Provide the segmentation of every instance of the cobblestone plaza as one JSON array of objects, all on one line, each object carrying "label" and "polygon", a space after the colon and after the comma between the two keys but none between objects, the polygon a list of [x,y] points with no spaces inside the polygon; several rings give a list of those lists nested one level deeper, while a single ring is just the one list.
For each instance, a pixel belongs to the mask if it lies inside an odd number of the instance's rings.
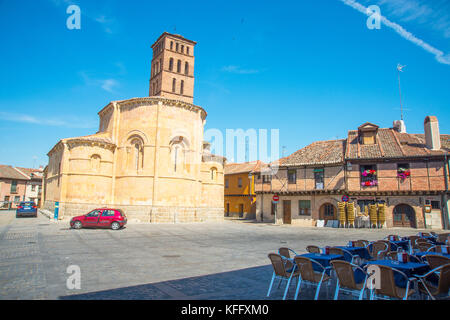
[{"label": "cobblestone plaza", "polygon": [[[0,299],[199,299],[228,299],[232,300],[249,299],[265,299],[272,273],[268,253],[277,251],[279,247],[287,246],[299,253],[304,253],[306,246],[312,244],[320,246],[345,244],[350,240],[360,239],[377,240],[394,233],[404,236],[414,234],[421,230],[404,228],[395,229],[339,229],[287,226],[283,226],[239,220],[227,220],[221,223],[154,224],[144,223],[130,223],[122,230],[114,231],[107,229],[88,229],[70,230],[68,221],[54,222],[41,214],[36,218],[15,218],[15,211],[0,211]],[[81,288],[69,290],[66,283],[70,275],[66,269],[73,265],[79,266],[81,273]],[[320,299],[332,299],[334,284],[321,291]],[[282,299],[284,284],[277,290],[273,290],[270,299]],[[312,299],[314,290],[306,288],[299,299]],[[287,299],[292,299],[295,292],[295,285],[291,285]],[[342,294],[339,299],[349,298]]]}]

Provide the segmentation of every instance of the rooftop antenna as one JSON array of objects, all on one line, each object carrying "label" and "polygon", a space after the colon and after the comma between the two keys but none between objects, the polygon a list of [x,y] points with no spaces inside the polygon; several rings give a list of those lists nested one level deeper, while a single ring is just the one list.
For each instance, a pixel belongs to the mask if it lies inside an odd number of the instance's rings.
[{"label": "rooftop antenna", "polygon": [[402,121],[403,119],[403,109],[402,104],[401,91],[400,76],[400,72],[403,72],[403,68],[407,65],[403,66],[398,63],[397,65],[398,77],[399,90],[400,100],[401,119]]}]

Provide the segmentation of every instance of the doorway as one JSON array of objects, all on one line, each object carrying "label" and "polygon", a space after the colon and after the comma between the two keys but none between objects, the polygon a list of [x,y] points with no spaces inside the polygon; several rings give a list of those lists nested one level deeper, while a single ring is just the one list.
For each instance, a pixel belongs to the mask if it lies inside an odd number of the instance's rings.
[{"label": "doorway", "polygon": [[333,204],[329,203],[326,203],[322,205],[319,210],[319,220],[326,220],[324,221],[331,220],[336,220],[337,210],[335,206]]},{"label": "doorway", "polygon": [[415,213],[414,209],[410,206],[405,204],[400,204],[395,207],[393,211],[393,226],[396,227],[405,227],[416,228]]},{"label": "doorway", "polygon": [[291,224],[291,201],[289,200],[283,200],[283,224]]}]

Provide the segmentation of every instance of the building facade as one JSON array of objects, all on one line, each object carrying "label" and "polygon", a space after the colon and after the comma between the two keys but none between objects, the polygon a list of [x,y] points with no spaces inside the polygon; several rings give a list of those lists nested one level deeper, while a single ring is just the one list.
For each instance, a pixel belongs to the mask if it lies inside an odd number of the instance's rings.
[{"label": "building facade", "polygon": [[238,217],[246,219],[256,219],[256,205],[255,182],[255,176],[251,173],[258,170],[261,164],[260,160],[252,162],[242,163],[227,163],[225,166],[225,189],[224,202],[225,216],[230,217]]},{"label": "building facade", "polygon": [[8,165],[0,165],[0,209],[10,209],[8,208],[16,209],[20,201],[24,201],[28,182],[30,181],[30,178],[25,174],[13,167]]},{"label": "building facade", "polygon": [[193,104],[194,42],[183,37],[164,32],[153,45],[153,57],[151,65],[150,90],[151,96],[111,102],[98,113],[100,118],[99,131],[94,135],[60,140],[49,152],[49,164],[45,171],[44,208],[53,211],[57,202],[60,218],[83,214],[95,208],[108,206],[123,209],[130,220],[174,223],[178,222],[223,221],[223,188],[224,184],[223,169],[224,158],[210,154],[208,143],[203,142],[203,133],[206,116],[206,110]]},{"label": "building facade", "polygon": [[43,167],[40,167],[39,169],[16,167],[17,170],[26,175],[31,179],[26,183],[25,196],[25,201],[32,201],[39,206],[41,205],[42,186],[43,172]]},{"label": "building facade", "polygon": [[[281,223],[314,226],[318,220],[337,220],[338,204],[345,196],[355,204],[358,214],[366,213],[370,204],[385,204],[387,209],[385,227],[442,228],[448,226],[448,164],[447,153],[450,148],[450,135],[440,135],[437,117],[429,116],[424,121],[424,134],[407,134],[403,123],[395,122],[393,128],[381,128],[371,123],[365,123],[356,130],[349,130],[347,139],[316,142],[278,161],[279,169],[268,178],[256,180],[257,208],[257,219],[260,211],[265,218]],[[271,203],[273,194],[278,194],[281,200],[276,204]]]}]

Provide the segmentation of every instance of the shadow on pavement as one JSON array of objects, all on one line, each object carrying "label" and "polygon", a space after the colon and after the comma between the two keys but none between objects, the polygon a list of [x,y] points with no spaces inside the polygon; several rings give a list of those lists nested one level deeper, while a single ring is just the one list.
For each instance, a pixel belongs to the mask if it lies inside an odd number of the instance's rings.
[{"label": "shadow on pavement", "polygon": [[[266,297],[273,270],[271,265],[243,269],[227,272],[154,283],[79,294],[65,296],[61,296],[60,299],[65,300],[107,300],[111,299],[124,300],[155,300],[177,299],[182,300],[186,299],[193,300],[239,300],[243,299],[258,300],[281,300],[283,295],[286,282],[283,282],[279,288],[277,281],[274,285],[270,297]],[[302,287],[302,295],[298,299],[313,299],[314,292],[314,288]],[[296,282],[291,283],[288,295],[288,299],[293,299],[296,286]],[[320,291],[326,294],[326,288]],[[331,298],[331,294],[322,298]]]}]

